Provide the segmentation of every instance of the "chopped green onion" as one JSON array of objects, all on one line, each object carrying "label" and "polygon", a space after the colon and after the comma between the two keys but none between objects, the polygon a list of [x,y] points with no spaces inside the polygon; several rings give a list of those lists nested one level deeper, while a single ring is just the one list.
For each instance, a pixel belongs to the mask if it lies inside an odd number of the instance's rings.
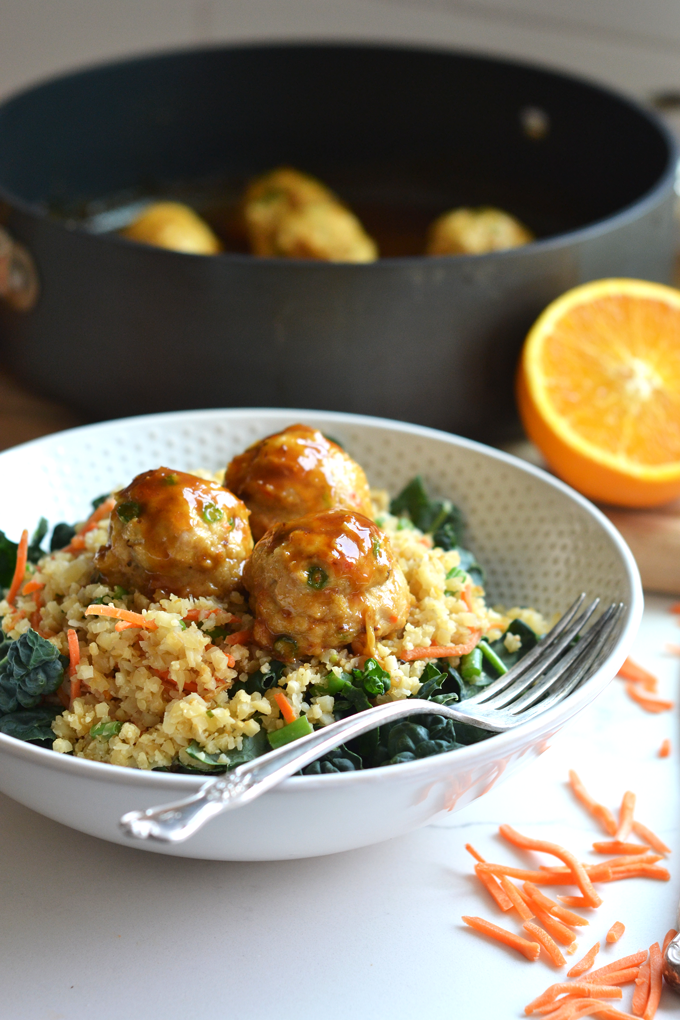
[{"label": "chopped green onion", "polygon": [[307,582],[308,586],[317,591],[322,590],[328,582],[328,574],[323,568],[317,565],[309,568],[307,572]]},{"label": "chopped green onion", "polygon": [[166,475],[163,479],[163,483],[168,486],[173,486],[177,484],[178,480],[177,475],[173,473]]},{"label": "chopped green onion", "polygon": [[95,737],[100,737],[106,740],[119,734],[123,724],[119,721],[111,720],[106,720],[91,727],[90,732],[90,736]]},{"label": "chopped green onion", "polygon": [[482,652],[478,645],[472,651],[461,657],[460,664],[460,673],[464,680],[474,682],[482,675]]},{"label": "chopped green onion", "polygon": [[499,674],[502,675],[508,672],[508,668],[502,660],[486,641],[481,640],[477,646],[481,651],[483,655]]},{"label": "chopped green onion", "polygon": [[273,650],[278,658],[283,661],[294,658],[297,652],[297,642],[291,637],[284,635],[277,637],[273,644]]},{"label": "chopped green onion", "polygon": [[211,524],[221,520],[224,515],[224,511],[218,507],[214,502],[206,502],[203,506],[200,512],[201,516],[206,523]]},{"label": "chopped green onion", "polygon": [[134,501],[129,501],[118,504],[116,508],[116,512],[119,518],[122,522],[127,523],[141,516],[141,507],[139,503]]},{"label": "chopped green onion", "polygon": [[124,599],[129,593],[126,589],[119,585],[114,588],[113,594],[113,598],[120,600]]},{"label": "chopped green onion", "polygon": [[381,548],[381,544],[378,538],[374,537],[372,543],[372,552],[374,557],[377,558],[380,552]]},{"label": "chopped green onion", "polygon": [[272,748],[276,749],[309,734],[313,732],[313,728],[305,715],[301,715],[299,718],[279,729],[268,734],[268,739]]},{"label": "chopped green onion", "polygon": [[458,567],[454,567],[446,573],[446,579],[448,580],[454,578],[463,578],[467,576],[465,571]]}]

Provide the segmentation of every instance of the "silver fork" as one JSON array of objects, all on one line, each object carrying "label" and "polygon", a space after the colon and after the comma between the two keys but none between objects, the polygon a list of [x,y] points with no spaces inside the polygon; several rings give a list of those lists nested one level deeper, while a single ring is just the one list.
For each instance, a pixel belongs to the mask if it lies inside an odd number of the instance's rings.
[{"label": "silver fork", "polygon": [[381,705],[343,719],[237,767],[224,776],[208,780],[195,795],[173,803],[126,813],[119,821],[124,834],[139,840],[152,839],[168,843],[182,842],[190,837],[211,819],[224,811],[249,803],[327,752],[381,724],[418,714],[438,715],[495,732],[507,731],[545,712],[565,699],[586,678],[593,673],[609,652],[625,607],[622,603],[613,603],[588,630],[581,633],[600,603],[597,598],[584,609],[585,593],[581,595],[547,635],[509,671],[471,697],[454,707],[416,698]]}]

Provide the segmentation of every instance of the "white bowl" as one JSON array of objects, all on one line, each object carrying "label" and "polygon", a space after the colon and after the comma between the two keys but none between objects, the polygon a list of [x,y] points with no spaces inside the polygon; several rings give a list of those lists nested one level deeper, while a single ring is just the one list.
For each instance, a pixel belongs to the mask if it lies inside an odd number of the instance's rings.
[{"label": "white bowl", "polygon": [[[639,625],[643,603],[639,574],[631,553],[616,530],[595,507],[559,481],[514,458],[470,441],[426,428],[383,419],[317,411],[238,409],[152,415],[79,428],[35,441],[0,454],[0,527],[14,537],[44,514],[51,523],[85,518],[91,498],[131,479],[136,473],[162,464],[179,469],[218,468],[251,443],[294,422],[303,421],[338,439],[365,469],[372,485],[396,492],[416,474],[421,474],[434,495],[449,497],[461,507],[467,520],[466,543],[486,569],[490,603],[532,606],[547,614],[564,611],[581,590],[628,606],[615,648],[596,672],[562,704],[517,729],[462,749],[404,764],[359,772],[292,778],[248,806],[218,817],[186,843],[176,846],[150,842],[132,844],[147,850],[179,856],[223,860],[276,860],[327,854],[375,843],[409,831],[470,802],[541,754],[554,733],[604,689],[624,660]],[[133,808],[145,808],[191,793],[204,781],[199,777],[138,771],[61,755],[0,734],[0,791],[56,821],[114,842],[130,844],[117,828],[120,815]]]}]

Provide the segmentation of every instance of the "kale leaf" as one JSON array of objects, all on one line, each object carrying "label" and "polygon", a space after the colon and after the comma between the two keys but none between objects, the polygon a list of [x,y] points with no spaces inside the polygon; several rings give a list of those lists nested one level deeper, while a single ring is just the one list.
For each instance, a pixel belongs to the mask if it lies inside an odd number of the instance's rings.
[{"label": "kale leaf", "polygon": [[60,522],[54,527],[50,542],[50,552],[58,551],[69,545],[76,533],[76,528],[65,522]]},{"label": "kale leaf", "polygon": [[60,654],[53,644],[43,638],[33,630],[28,630],[16,640],[2,645],[0,664],[0,714],[14,713],[21,708],[34,708],[45,695],[54,693],[62,683],[64,672],[68,659]]},{"label": "kale leaf", "polygon": [[45,551],[41,547],[42,542],[48,531],[48,523],[45,517],[41,517],[37,527],[30,540],[27,551],[27,557],[29,562],[34,564],[45,555]]},{"label": "kale leaf", "polygon": [[313,762],[302,770],[298,775],[313,775],[326,774],[350,771],[357,771],[363,769],[363,764],[361,756],[357,754],[343,744],[325,754],[319,759]]},{"label": "kale leaf", "polygon": [[417,476],[391,501],[390,508],[391,513],[397,516],[406,514],[413,524],[423,532],[432,534],[434,545],[447,550],[455,548],[458,544],[463,527],[463,518],[460,509],[448,500],[431,500],[428,496],[422,478]]},{"label": "kale leaf", "polygon": [[21,710],[0,716],[0,732],[20,740],[50,746],[55,737],[51,727],[52,722],[63,710],[60,706],[42,705],[34,708]]},{"label": "kale leaf", "polygon": [[16,564],[18,544],[11,541],[2,530],[0,531],[0,588],[9,588],[12,582]]},{"label": "kale leaf", "polygon": [[253,694],[257,693],[261,694],[277,685],[283,673],[286,664],[275,659],[271,659],[269,665],[269,669],[266,673],[260,670],[250,675],[246,681],[239,681],[233,684],[230,690],[230,696],[232,696],[240,690],[245,690],[246,693]]},{"label": "kale leaf", "polygon": [[186,753],[193,759],[205,767],[199,771],[225,772],[254,759],[265,753],[269,748],[265,731],[261,729],[253,737],[243,737],[241,749],[228,750],[214,754],[208,754],[196,741],[192,741],[186,749]]}]

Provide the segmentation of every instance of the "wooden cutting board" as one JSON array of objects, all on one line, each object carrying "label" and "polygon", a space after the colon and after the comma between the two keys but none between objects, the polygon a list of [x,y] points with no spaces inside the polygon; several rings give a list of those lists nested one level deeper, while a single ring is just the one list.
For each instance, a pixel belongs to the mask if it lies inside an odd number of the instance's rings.
[{"label": "wooden cutting board", "polygon": [[[654,510],[627,510],[609,507],[600,507],[627,541],[638,563],[644,586],[647,590],[680,595],[680,501]],[[0,450],[56,431],[84,424],[84,419],[74,412],[60,405],[33,394],[6,375],[0,372]],[[524,441],[504,446],[508,452],[544,468],[545,464],[538,450],[529,442]]]}]

